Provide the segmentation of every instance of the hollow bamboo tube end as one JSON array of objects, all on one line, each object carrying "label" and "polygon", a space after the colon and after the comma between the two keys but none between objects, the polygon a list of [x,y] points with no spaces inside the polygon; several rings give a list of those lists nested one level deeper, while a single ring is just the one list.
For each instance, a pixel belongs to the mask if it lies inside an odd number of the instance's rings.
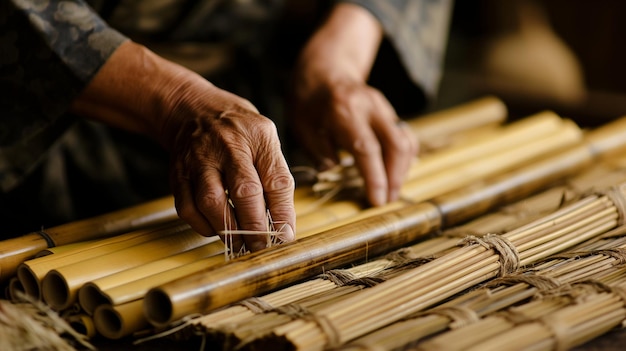
[{"label": "hollow bamboo tube end", "polygon": [[149,290],[144,299],[143,310],[144,314],[149,322],[156,327],[163,327],[169,324],[174,319],[174,307],[172,302],[168,293],[157,287]]},{"label": "hollow bamboo tube end", "polygon": [[77,332],[82,335],[84,335],[90,338],[95,337],[97,334],[96,328],[92,318],[88,316],[82,314],[80,315],[76,315],[68,317],[67,321],[72,328]]},{"label": "hollow bamboo tube end", "polygon": [[14,277],[9,282],[8,289],[6,294],[11,300],[15,301],[19,300],[19,298],[20,294],[24,294],[26,293],[22,284],[21,283],[18,278]]},{"label": "hollow bamboo tube end", "polygon": [[142,300],[137,300],[124,304],[115,306],[109,305],[101,305],[94,311],[94,323],[97,331],[105,337],[111,339],[119,339],[150,326],[141,312],[142,304]]},{"label": "hollow bamboo tube end", "polygon": [[94,312],[99,305],[110,304],[111,302],[100,290],[95,284],[88,282],[79,289],[78,294],[78,298],[79,304],[88,315],[93,315]]},{"label": "hollow bamboo tube end", "polygon": [[47,273],[42,282],[42,289],[41,291],[43,300],[55,310],[62,310],[69,307],[73,301],[70,289],[66,281],[62,275],[54,270],[52,270]]},{"label": "hollow bamboo tube end", "polygon": [[17,270],[17,276],[21,283],[23,287],[26,294],[36,299],[42,299],[41,290],[41,282],[35,273],[30,267],[25,264],[21,264]]}]

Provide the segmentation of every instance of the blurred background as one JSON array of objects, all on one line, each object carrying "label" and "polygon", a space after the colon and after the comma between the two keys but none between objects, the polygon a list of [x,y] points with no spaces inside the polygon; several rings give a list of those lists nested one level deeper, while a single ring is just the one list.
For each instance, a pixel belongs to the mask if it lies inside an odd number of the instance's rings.
[{"label": "blurred background", "polygon": [[623,16],[626,11],[626,2],[613,0],[592,4],[582,0],[559,0],[545,1],[523,0],[502,1],[492,0],[466,0],[455,2],[453,17],[451,22],[444,74],[438,100],[431,108],[450,106],[484,94],[494,94],[506,102],[514,116],[520,116],[544,109],[551,109],[563,116],[576,120],[579,124],[593,126],[626,114],[626,48],[622,43],[626,28]]}]

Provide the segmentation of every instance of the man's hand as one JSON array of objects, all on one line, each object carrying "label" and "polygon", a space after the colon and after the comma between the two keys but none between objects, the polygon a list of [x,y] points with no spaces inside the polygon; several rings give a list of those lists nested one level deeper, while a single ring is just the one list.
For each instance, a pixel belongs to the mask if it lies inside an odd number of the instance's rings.
[{"label": "man's hand", "polygon": [[291,102],[291,123],[298,139],[321,168],[328,168],[337,162],[337,149],[343,149],[351,153],[364,179],[368,198],[372,205],[381,205],[398,198],[399,191],[411,163],[418,151],[418,140],[400,121],[394,109],[381,92],[366,83],[382,37],[382,31],[378,22],[367,10],[353,4],[340,4],[335,6],[327,20],[308,42],[301,54],[296,67],[294,96]]},{"label": "man's hand", "polygon": [[[159,57],[145,48],[129,41],[119,47],[72,106],[73,112],[111,125],[146,134],[159,141],[171,154],[171,182],[178,214],[202,235],[215,235],[227,228],[232,229],[266,232],[268,228],[267,210],[280,231],[280,239],[284,242],[294,240],[295,214],[293,202],[294,181],[282,154],[276,128],[273,122],[261,115],[250,102],[216,87],[195,73]],[[233,244],[237,250],[244,240],[247,248],[253,251],[265,248],[265,236],[246,235]]]}]

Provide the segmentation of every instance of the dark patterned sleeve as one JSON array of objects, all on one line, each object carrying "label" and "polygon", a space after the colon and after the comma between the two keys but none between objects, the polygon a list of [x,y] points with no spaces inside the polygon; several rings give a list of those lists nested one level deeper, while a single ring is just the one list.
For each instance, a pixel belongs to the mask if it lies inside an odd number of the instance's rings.
[{"label": "dark patterned sleeve", "polygon": [[447,39],[449,23],[452,9],[452,0],[340,0],[344,2],[348,2],[360,5],[367,9],[380,21],[386,36],[393,45],[412,80],[423,89],[428,96],[435,96],[442,73],[443,60]]},{"label": "dark patterned sleeve", "polygon": [[46,152],[73,121],[67,114],[69,104],[82,90],[116,49],[126,38],[108,26],[83,0],[0,0],[0,190],[6,191],[15,186]]}]

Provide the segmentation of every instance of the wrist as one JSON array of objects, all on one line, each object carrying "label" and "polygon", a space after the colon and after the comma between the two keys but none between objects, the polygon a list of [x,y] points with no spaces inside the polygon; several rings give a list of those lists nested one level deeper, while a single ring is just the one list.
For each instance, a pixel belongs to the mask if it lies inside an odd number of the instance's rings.
[{"label": "wrist", "polygon": [[366,83],[381,42],[383,33],[382,28],[376,18],[367,10],[357,5],[345,3],[339,3],[331,11],[327,19],[313,35],[300,53],[295,69],[296,94],[300,91],[311,92],[327,86],[332,86],[338,82]]}]

